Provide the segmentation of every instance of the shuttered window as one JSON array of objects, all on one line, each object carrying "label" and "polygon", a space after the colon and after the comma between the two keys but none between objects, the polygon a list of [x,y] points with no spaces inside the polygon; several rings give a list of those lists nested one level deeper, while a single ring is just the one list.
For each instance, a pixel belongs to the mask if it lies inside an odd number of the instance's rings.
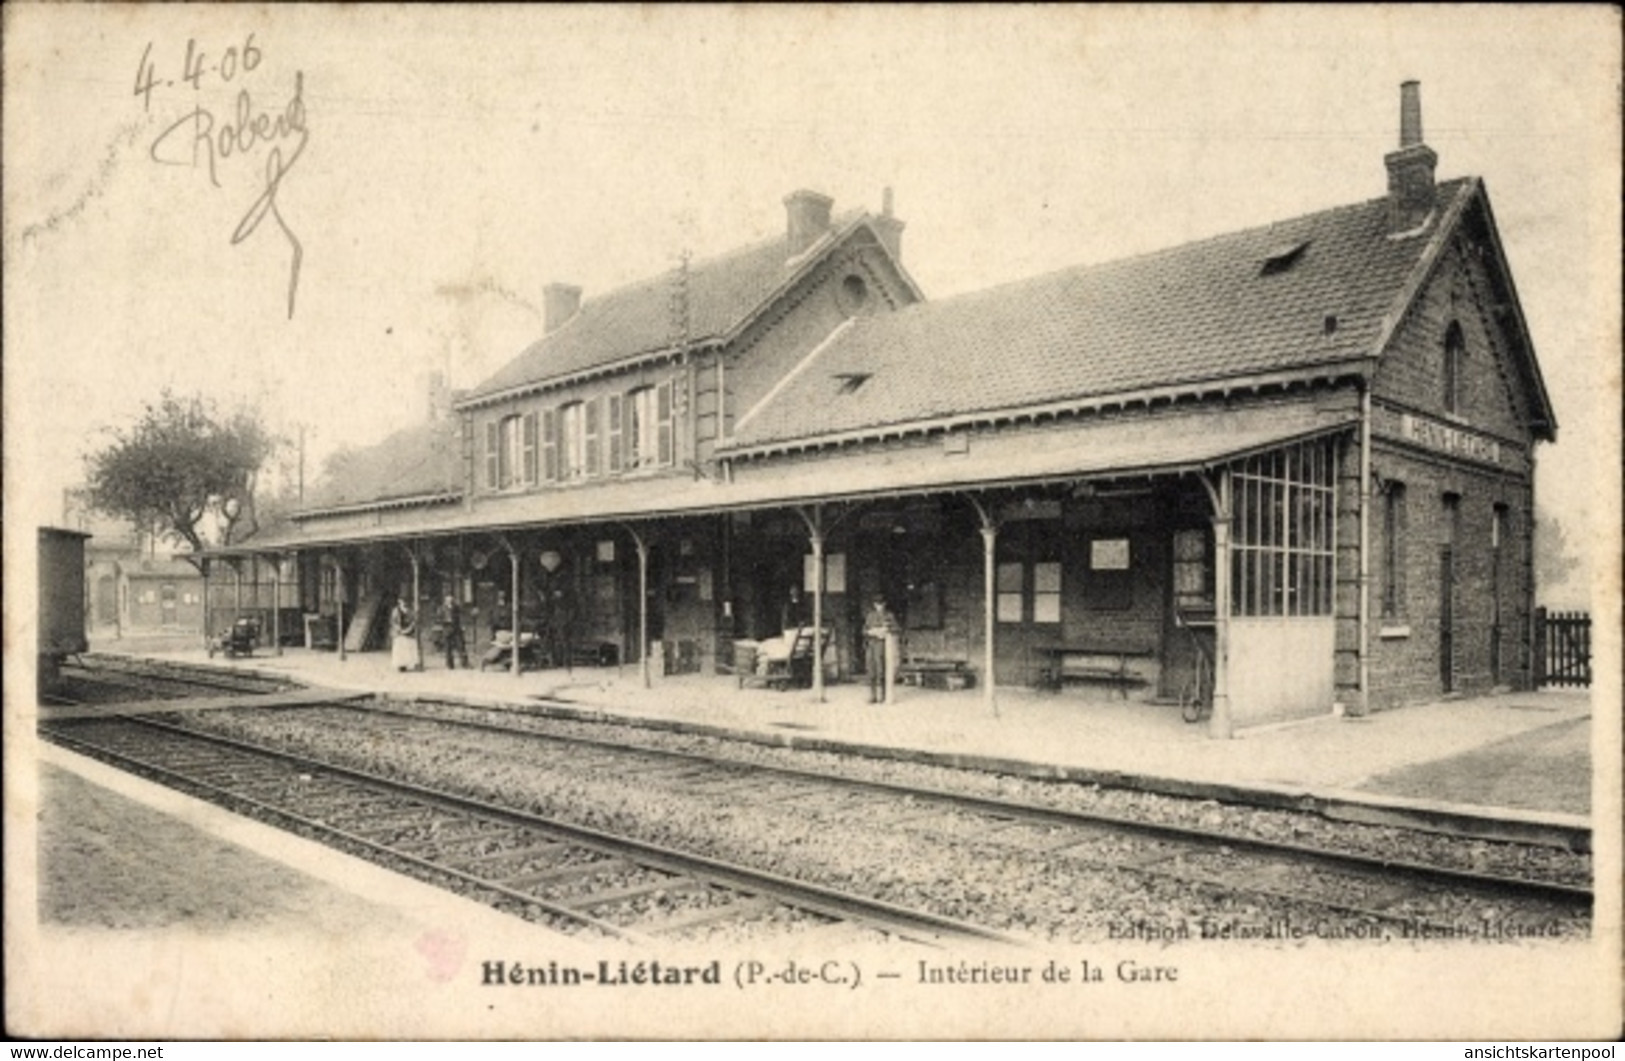
[{"label": "shuttered window", "polygon": [[542,414],[541,432],[542,436],[542,472],[544,481],[551,482],[559,479],[559,468],[557,434],[557,411],[553,409],[545,409]]},{"label": "shuttered window", "polygon": [[522,427],[522,471],[524,484],[536,485],[538,477],[538,418],[535,412],[524,415]]},{"label": "shuttered window", "polygon": [[599,400],[595,399],[587,402],[584,407],[585,457],[585,474],[589,476],[600,475],[601,415],[602,406]]},{"label": "shuttered window", "polygon": [[622,471],[624,457],[623,448],[623,399],[621,395],[615,394],[606,397],[607,441],[607,470],[611,475]]},{"label": "shuttered window", "polygon": [[667,382],[657,387],[658,447],[658,460],[661,465],[670,465],[674,459],[673,394],[673,383]]},{"label": "shuttered window", "polygon": [[499,488],[499,422],[494,419],[486,423],[485,461],[486,465],[486,489],[495,490]]}]

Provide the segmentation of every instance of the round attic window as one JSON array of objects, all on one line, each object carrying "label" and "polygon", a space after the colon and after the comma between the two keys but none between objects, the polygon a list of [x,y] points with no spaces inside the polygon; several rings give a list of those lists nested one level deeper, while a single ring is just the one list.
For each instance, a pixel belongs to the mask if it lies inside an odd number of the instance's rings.
[{"label": "round attic window", "polygon": [[844,313],[849,316],[853,316],[861,312],[867,307],[870,297],[866,282],[862,277],[854,273],[846,276],[840,283],[839,302]]}]

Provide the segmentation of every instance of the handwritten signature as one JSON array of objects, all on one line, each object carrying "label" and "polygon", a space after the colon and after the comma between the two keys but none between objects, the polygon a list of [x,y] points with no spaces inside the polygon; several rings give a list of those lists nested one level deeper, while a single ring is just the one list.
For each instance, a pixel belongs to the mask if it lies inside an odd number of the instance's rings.
[{"label": "handwritten signature", "polygon": [[214,112],[198,104],[163,131],[151,144],[150,156],[156,163],[196,167],[205,164],[211,185],[221,187],[220,171],[232,159],[247,156],[258,148],[270,146],[265,159],[263,189],[239,221],[230,241],[235,247],[251,236],[269,214],[289,243],[292,252],[287,297],[289,319],[294,315],[303,248],[278,206],[277,196],[281,183],[302,156],[310,140],[303,94],[303,71],[296,73],[293,94],[278,114],[256,109],[247,87],[238,91],[235,108],[226,121],[217,120]]}]

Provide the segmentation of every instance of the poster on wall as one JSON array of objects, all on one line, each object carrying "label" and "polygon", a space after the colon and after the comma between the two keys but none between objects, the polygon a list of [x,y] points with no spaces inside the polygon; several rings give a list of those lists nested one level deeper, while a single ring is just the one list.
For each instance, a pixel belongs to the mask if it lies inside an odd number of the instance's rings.
[{"label": "poster on wall", "polygon": [[1115,539],[1096,539],[1091,542],[1090,551],[1090,565],[1092,570],[1101,571],[1128,571],[1130,564],[1129,540],[1125,538]]},{"label": "poster on wall", "polygon": [[[829,594],[841,594],[846,592],[846,556],[843,552],[825,555],[825,580],[824,593]],[[816,589],[816,568],[812,554],[805,554],[804,559],[804,572],[803,591],[812,594]]]}]

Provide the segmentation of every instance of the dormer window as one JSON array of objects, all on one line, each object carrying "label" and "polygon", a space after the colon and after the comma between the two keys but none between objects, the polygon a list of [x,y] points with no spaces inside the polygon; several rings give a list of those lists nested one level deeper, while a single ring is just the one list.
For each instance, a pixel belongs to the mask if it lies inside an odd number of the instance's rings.
[{"label": "dormer window", "polygon": [[1466,352],[1463,332],[1458,322],[1452,322],[1446,332],[1443,353],[1443,382],[1442,405],[1446,412],[1456,414],[1461,413],[1461,399],[1462,381]]},{"label": "dormer window", "polygon": [[1301,257],[1311,241],[1306,239],[1278,244],[1265,255],[1260,268],[1259,276],[1270,276],[1285,272],[1291,269]]},{"label": "dormer window", "polygon": [[849,373],[837,373],[834,378],[838,381],[838,394],[850,394],[856,392],[871,378],[872,374],[864,372],[853,372]]}]

